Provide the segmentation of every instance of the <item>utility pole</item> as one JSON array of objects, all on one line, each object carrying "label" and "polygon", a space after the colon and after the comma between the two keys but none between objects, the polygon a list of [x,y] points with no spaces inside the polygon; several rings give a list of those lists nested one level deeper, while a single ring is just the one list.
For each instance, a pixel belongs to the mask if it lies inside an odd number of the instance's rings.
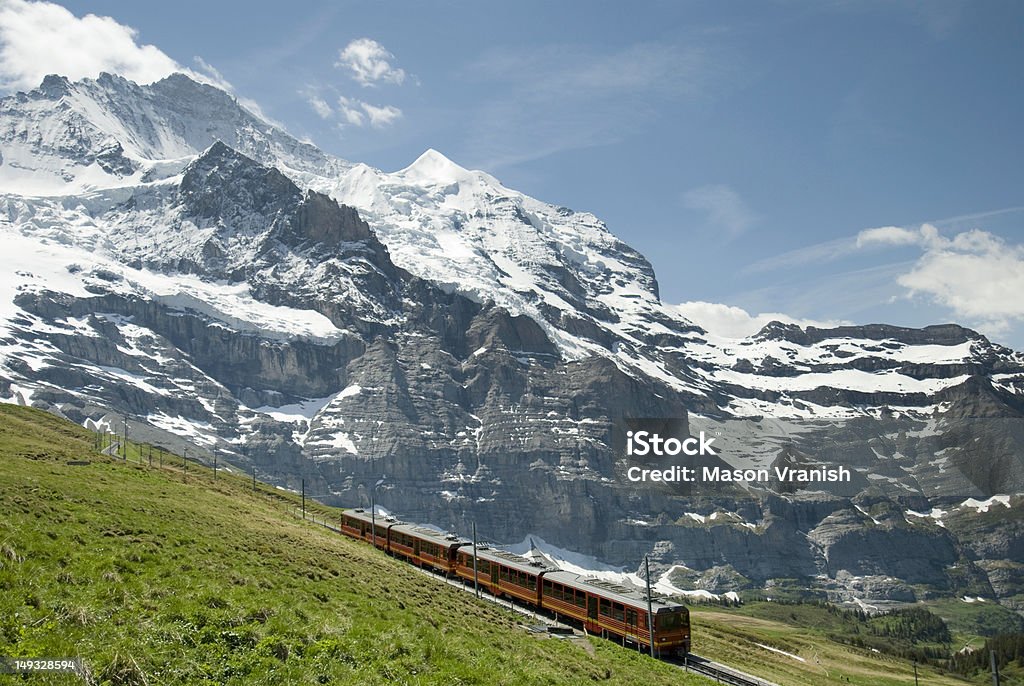
[{"label": "utility pole", "polygon": [[917,665],[917,660],[915,656],[913,664],[914,671],[915,685],[915,686],[919,686],[918,676]]},{"label": "utility pole", "polygon": [[127,454],[128,446],[127,442],[128,430],[128,418],[127,414],[123,414],[123,457],[124,461],[127,461]]},{"label": "utility pole", "polygon": [[646,596],[647,594],[647,614],[650,648],[650,654],[652,658],[655,656],[654,633],[654,621],[652,605],[652,598],[650,578],[649,557],[645,555]]},{"label": "utility pole", "polygon": [[252,471],[252,483],[254,493],[257,489],[256,476],[256,471],[255,466]]},{"label": "utility pole", "polygon": [[993,686],[1000,686],[1000,679],[996,655],[996,650],[990,650],[990,662]]},{"label": "utility pole", "polygon": [[374,497],[375,487],[371,489],[370,494],[371,516],[371,535],[372,545],[376,548],[376,536],[375,513],[375,506]]},{"label": "utility pole", "polygon": [[213,477],[215,481],[217,478],[218,458],[216,453],[215,452],[214,456]]},{"label": "utility pole", "polygon": [[474,579],[475,595],[479,600],[480,594],[479,588],[478,569],[477,542],[477,534],[476,523],[474,520],[473,525],[473,563]]},{"label": "utility pole", "polygon": [[187,447],[183,451],[183,469],[186,482],[187,480]]},{"label": "utility pole", "polygon": [[306,511],[305,500],[306,498],[305,493],[305,489],[304,478],[301,482],[302,500],[302,518],[305,519],[306,517]]}]

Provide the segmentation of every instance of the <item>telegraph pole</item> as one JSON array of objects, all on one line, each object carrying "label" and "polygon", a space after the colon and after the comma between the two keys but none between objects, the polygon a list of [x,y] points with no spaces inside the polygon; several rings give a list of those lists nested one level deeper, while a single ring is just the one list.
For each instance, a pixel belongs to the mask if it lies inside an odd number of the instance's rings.
[{"label": "telegraph pole", "polygon": [[993,686],[1000,686],[1000,679],[996,655],[996,650],[990,650],[990,662]]},{"label": "telegraph pole", "polygon": [[256,476],[256,471],[255,466],[252,471],[252,483],[254,493],[257,489]]},{"label": "telegraph pole", "polygon": [[478,569],[477,542],[477,534],[476,523],[474,520],[473,525],[473,565],[474,579],[475,595],[479,600],[480,594],[479,588]]},{"label": "telegraph pole", "polygon": [[127,454],[128,446],[127,442],[128,428],[128,415],[124,413],[123,418],[123,457],[124,461],[127,461]]},{"label": "telegraph pole", "polygon": [[654,621],[652,605],[652,596],[650,578],[649,557],[645,555],[646,594],[647,596],[647,614],[650,648],[650,654],[652,658],[655,656],[654,633]]},{"label": "telegraph pole", "polygon": [[302,518],[305,519],[306,517],[306,510],[305,499],[306,501],[304,478],[301,481],[301,488],[302,496],[301,494],[302,502]]},{"label": "telegraph pole", "polygon": [[214,480],[218,479],[217,478],[218,458],[216,453],[216,451],[214,455],[213,476]]}]

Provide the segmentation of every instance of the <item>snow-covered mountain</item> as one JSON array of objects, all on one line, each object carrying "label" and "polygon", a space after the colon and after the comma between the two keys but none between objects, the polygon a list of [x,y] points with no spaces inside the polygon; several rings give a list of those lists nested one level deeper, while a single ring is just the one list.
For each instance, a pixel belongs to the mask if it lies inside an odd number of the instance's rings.
[{"label": "snow-covered mountain", "polygon": [[[0,270],[0,399],[44,405],[84,423],[117,427],[127,411],[133,433],[161,442],[188,441],[193,450],[215,451],[284,485],[305,478],[350,505],[384,472],[392,481],[385,489],[408,517],[455,525],[480,520],[495,539],[520,540],[526,531],[624,564],[663,541],[664,562],[703,570],[730,564],[744,578],[841,576],[829,555],[869,522],[879,545],[918,536],[934,554],[916,578],[930,585],[952,584],[941,569],[972,554],[930,517],[879,518],[878,505],[916,497],[913,512],[930,511],[934,495],[963,499],[1024,491],[1019,421],[1024,413],[1024,357],[956,324],[914,329],[880,325],[816,329],[774,323],[745,340],[714,337],[660,299],[652,266],[593,215],[535,200],[429,150],[405,169],[390,173],[331,157],[248,111],[227,93],[177,74],[145,87],[106,74],[74,83],[52,75],[36,90],[0,99],[0,247],[8,256]],[[626,417],[676,417],[721,433],[724,462],[736,466],[849,463],[858,475],[848,492],[787,493],[775,486],[743,486],[697,506],[674,492],[625,484],[614,435]],[[848,560],[847,576],[878,576],[889,567]]]}]

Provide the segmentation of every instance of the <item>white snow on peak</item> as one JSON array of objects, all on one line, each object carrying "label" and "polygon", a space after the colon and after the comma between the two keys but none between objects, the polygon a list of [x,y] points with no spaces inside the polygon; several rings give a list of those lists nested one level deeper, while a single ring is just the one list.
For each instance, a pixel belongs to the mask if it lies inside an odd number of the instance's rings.
[{"label": "white snow on peak", "polygon": [[425,185],[444,185],[468,181],[481,172],[472,172],[460,166],[435,149],[429,148],[409,166],[395,173],[395,176],[400,176],[408,181]]}]

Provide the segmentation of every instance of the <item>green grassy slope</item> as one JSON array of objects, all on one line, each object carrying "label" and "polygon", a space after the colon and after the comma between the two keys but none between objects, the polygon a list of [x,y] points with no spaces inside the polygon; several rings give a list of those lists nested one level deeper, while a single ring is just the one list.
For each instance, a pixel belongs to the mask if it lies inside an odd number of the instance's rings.
[{"label": "green grassy slope", "polygon": [[[40,411],[0,405],[0,655],[23,657],[81,657],[89,667],[93,684],[317,684],[321,683],[528,684],[702,684],[707,682],[602,640],[587,644],[533,637],[518,626],[521,617],[428,578],[362,543],[351,541],[288,514],[288,497],[270,488],[255,494],[246,479],[191,470],[186,483],[181,472],[111,459],[95,453],[90,433]],[[34,675],[24,683],[82,683],[75,677]],[[68,461],[89,460],[87,465],[68,465]]]},{"label": "green grassy slope", "polygon": [[[786,686],[821,686],[847,684],[863,686],[911,686],[915,684],[913,663],[871,648],[873,642],[887,639],[871,635],[870,626],[886,622],[886,617],[878,617],[853,627],[850,619],[831,613],[824,607],[807,604],[786,605],[777,603],[753,602],[737,608],[698,606],[691,608],[695,639],[701,646],[699,653],[756,673]],[[939,686],[960,686],[992,683],[989,677],[980,674],[970,682],[930,666],[918,665],[918,683]],[[863,647],[849,646],[848,641],[860,637],[867,645]],[[1004,686],[1022,683],[1011,676],[1003,681]],[[774,652],[769,647],[785,652]]]}]

